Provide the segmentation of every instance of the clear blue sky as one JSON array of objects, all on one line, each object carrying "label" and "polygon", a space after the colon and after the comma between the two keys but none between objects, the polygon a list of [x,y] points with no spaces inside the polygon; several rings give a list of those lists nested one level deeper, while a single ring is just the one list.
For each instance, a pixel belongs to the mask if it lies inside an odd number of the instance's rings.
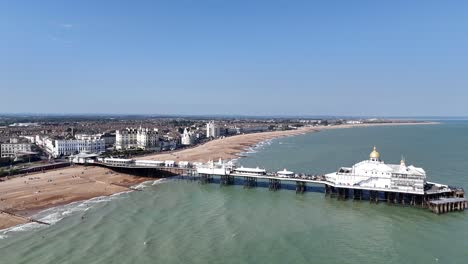
[{"label": "clear blue sky", "polygon": [[351,115],[412,116],[417,115],[468,116],[468,1],[332,1],[223,1],[219,0],[205,1],[96,1],[0,0],[0,112],[71,113],[220,114],[275,115]]}]

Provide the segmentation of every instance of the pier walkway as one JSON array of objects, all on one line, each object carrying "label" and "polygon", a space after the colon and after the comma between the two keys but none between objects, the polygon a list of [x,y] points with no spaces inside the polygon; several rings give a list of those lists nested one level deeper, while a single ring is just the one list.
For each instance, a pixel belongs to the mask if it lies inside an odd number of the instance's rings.
[{"label": "pier walkway", "polygon": [[323,185],[325,194],[331,197],[336,197],[341,200],[345,200],[351,198],[355,200],[368,200],[373,203],[384,202],[409,206],[428,208],[433,212],[438,214],[456,211],[462,211],[468,207],[468,202],[464,195],[464,191],[462,188],[452,187],[431,182],[427,182],[424,191],[410,189],[403,191],[400,189],[382,188],[354,185],[342,185],[327,181],[324,175],[293,174],[285,176],[278,173],[267,173],[263,174],[247,173],[240,173],[235,170],[225,170],[221,171],[217,169],[200,170],[196,166],[190,165],[180,166],[172,162],[155,162],[127,160],[120,160],[117,162],[108,162],[98,161],[88,162],[84,165],[94,165],[106,167],[113,170],[134,175],[149,177],[189,176],[190,178],[198,180],[202,184],[213,182],[214,177],[219,178],[220,185],[233,185],[236,179],[243,181],[244,187],[249,188],[257,187],[257,181],[267,182],[269,190],[275,191],[281,189],[282,182],[284,183],[296,185],[296,193],[302,193],[306,192],[308,185]]}]

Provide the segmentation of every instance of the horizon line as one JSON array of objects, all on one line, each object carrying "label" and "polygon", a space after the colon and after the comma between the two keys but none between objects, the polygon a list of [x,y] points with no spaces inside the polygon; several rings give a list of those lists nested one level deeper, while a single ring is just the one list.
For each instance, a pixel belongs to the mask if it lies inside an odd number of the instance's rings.
[{"label": "horizon line", "polygon": [[259,115],[251,114],[253,115],[245,114],[178,114],[138,113],[62,113],[31,113],[26,112],[22,113],[0,113],[0,116],[48,116],[52,117],[61,116],[123,116],[130,117],[128,116],[149,117],[239,117],[284,118],[364,118],[368,119],[377,118],[383,118],[392,119],[401,118],[405,119],[410,118],[416,118],[420,119],[424,118],[428,119],[440,118],[444,119],[451,118],[455,118],[468,119],[468,116],[458,115],[387,115],[352,115],[326,114],[320,114],[316,115],[310,114],[281,114]]}]

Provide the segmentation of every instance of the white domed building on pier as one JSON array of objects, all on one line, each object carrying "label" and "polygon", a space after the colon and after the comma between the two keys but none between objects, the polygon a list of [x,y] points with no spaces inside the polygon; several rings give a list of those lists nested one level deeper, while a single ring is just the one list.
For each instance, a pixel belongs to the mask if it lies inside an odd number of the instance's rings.
[{"label": "white domed building on pier", "polygon": [[362,161],[350,167],[341,167],[337,172],[326,174],[326,180],[332,183],[336,186],[353,186],[367,189],[384,190],[389,190],[419,194],[424,194],[424,187],[426,183],[426,174],[424,169],[410,165],[408,167],[402,158],[400,164],[387,164],[380,159],[380,155],[375,146],[373,150],[370,154],[369,159]]}]

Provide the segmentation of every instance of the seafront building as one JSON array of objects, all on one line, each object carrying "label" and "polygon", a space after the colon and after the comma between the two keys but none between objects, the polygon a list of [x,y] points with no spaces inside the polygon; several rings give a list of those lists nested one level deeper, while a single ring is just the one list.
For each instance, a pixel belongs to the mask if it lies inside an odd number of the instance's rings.
[{"label": "seafront building", "polygon": [[52,146],[49,145],[49,148],[51,148],[51,153],[53,157],[68,156],[83,152],[92,153],[101,153],[105,151],[105,140],[97,138],[95,139],[89,139],[79,140],[75,139],[71,140],[54,140]]},{"label": "seafront building", "polygon": [[380,158],[380,153],[374,148],[370,155],[369,160],[362,161],[350,167],[341,167],[337,172],[326,174],[326,180],[336,185],[342,185],[368,188],[389,189],[405,192],[409,191],[424,194],[424,187],[426,184],[426,174],[424,169],[410,165],[410,166],[405,165],[405,160],[401,160],[400,164],[385,164]]},{"label": "seafront building", "polygon": [[124,130],[116,130],[116,142],[115,146],[117,150],[132,149],[155,150],[160,149],[160,139],[158,129],[154,128],[155,129],[143,128],[127,128]]},{"label": "seafront building", "polygon": [[207,138],[218,138],[220,135],[220,129],[218,125],[213,121],[209,121],[206,126]]},{"label": "seafront building", "polygon": [[181,144],[186,146],[193,145],[195,143],[196,139],[196,135],[190,130],[186,128],[185,127],[183,134],[181,136]]},{"label": "seafront building", "polygon": [[106,148],[114,146],[116,142],[116,134],[106,133],[102,134],[100,133],[98,134],[89,135],[87,134],[76,134],[75,137],[76,139],[81,140],[90,140],[103,139],[105,142],[105,146]]},{"label": "seafront building", "polygon": [[268,126],[243,126],[241,127],[235,126],[231,127],[226,128],[226,134],[232,135],[239,134],[248,133],[252,133],[265,132],[270,130]]},{"label": "seafront building", "polygon": [[116,134],[114,133],[103,133],[100,138],[103,139],[104,139],[106,148],[113,147],[115,145],[116,141]]},{"label": "seafront building", "polygon": [[1,157],[4,158],[12,158],[16,157],[17,154],[24,152],[31,152],[31,144],[27,143],[3,143],[5,144],[1,144],[0,149]]},{"label": "seafront building", "polygon": [[74,155],[81,152],[94,153],[98,154],[105,151],[105,140],[98,137],[88,136],[78,137],[79,139],[54,139],[46,136],[36,135],[36,145],[40,146],[44,151],[48,153],[51,157],[56,158],[63,156],[67,156]]}]

